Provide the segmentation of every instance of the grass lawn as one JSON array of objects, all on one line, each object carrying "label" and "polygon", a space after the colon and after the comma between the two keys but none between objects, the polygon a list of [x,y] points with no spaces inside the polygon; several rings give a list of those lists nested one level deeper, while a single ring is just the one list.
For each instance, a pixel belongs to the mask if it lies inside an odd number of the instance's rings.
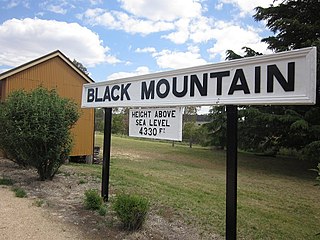
[{"label": "grass lawn", "polygon": [[[192,149],[185,145],[175,143],[175,148],[168,142],[149,141],[112,136],[112,149],[110,187],[112,193],[125,192],[140,194],[148,197],[156,211],[167,219],[182,219],[185,223],[190,224],[205,232],[212,232],[225,235],[225,190],[226,186],[225,151],[215,151],[195,145]],[[237,222],[239,239],[320,239],[320,235],[316,236],[320,231],[320,206],[319,202],[320,186],[314,186],[316,173],[307,170],[313,166],[309,166],[304,162],[295,159],[281,158],[260,157],[246,153],[239,153],[238,158],[239,163],[238,174],[238,215]],[[75,165],[80,171],[101,176],[101,166],[95,165]],[[102,145],[102,135],[96,135],[96,145]]]}]

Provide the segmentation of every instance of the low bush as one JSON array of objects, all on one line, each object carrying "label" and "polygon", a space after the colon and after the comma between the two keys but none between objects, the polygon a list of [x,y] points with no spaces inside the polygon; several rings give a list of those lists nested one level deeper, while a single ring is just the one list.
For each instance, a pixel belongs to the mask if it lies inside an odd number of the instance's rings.
[{"label": "low bush", "polygon": [[69,99],[61,98],[55,90],[50,90],[40,87],[29,92],[22,90],[18,90],[10,94],[4,103],[0,103],[0,148],[5,151],[10,159],[22,166],[30,166],[36,168],[41,180],[52,180],[59,168],[65,161],[68,157],[72,147],[72,142],[71,129],[78,119],[80,114],[76,103]]},{"label": "low bush", "polygon": [[90,190],[85,191],[85,195],[84,202],[85,208],[91,210],[96,210],[100,209],[103,203],[103,199],[102,198],[99,194],[97,190],[93,189],[88,189]]},{"label": "low bush", "polygon": [[33,203],[34,206],[41,207],[45,204],[45,201],[42,199],[38,199],[34,201],[36,202]]},{"label": "low bush", "polygon": [[145,221],[147,213],[148,213],[149,209],[149,201],[141,196],[124,194],[119,194],[121,195],[118,195],[113,203],[113,210],[116,212],[117,216],[123,224],[125,229],[130,230],[135,230],[140,229]]},{"label": "low bush", "polygon": [[15,192],[15,196],[20,198],[24,198],[27,197],[27,194],[25,190],[19,187],[15,187],[11,189],[13,190],[11,191]]},{"label": "low bush", "polygon": [[106,206],[102,204],[98,210],[99,215],[101,216],[105,216],[107,212],[107,207]]},{"label": "low bush", "polygon": [[13,180],[12,180],[8,178],[0,178],[0,185],[5,185],[9,186],[13,185]]},{"label": "low bush", "polygon": [[83,179],[81,179],[78,181],[78,185],[87,183],[87,181]]},{"label": "low bush", "polygon": [[307,160],[311,162],[315,163],[315,164],[320,162],[320,141],[315,141],[304,147],[304,149],[302,151],[302,159]]}]

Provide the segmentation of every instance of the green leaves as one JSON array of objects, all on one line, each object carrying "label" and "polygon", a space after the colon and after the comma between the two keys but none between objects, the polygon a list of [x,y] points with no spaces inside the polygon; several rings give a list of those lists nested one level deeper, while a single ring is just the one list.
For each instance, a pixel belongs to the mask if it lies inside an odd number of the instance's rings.
[{"label": "green leaves", "polygon": [[148,213],[149,209],[149,201],[146,199],[142,197],[137,195],[119,194],[116,198],[113,204],[113,208],[121,222],[122,222],[125,228],[129,230],[135,230],[140,229],[145,221],[147,213]]},{"label": "green leaves", "polygon": [[84,200],[85,208],[91,210],[99,210],[103,204],[103,200],[96,189],[90,189],[85,191],[85,196]]},{"label": "green leaves", "polygon": [[273,5],[267,8],[257,7],[254,17],[256,21],[260,21],[265,20],[268,28],[276,34],[275,36],[270,36],[261,40],[269,44],[269,48],[278,51],[282,51],[312,46],[319,46],[319,34],[320,24],[319,17],[320,5],[318,0],[296,1],[288,0],[276,6]]},{"label": "green leaves", "polygon": [[302,119],[297,121],[296,121],[291,124],[290,129],[290,130],[295,131],[307,131],[309,128],[308,122]]},{"label": "green leaves", "polygon": [[[245,150],[260,151],[267,152],[269,147],[276,153],[281,148],[293,149],[306,155],[308,159],[316,159],[317,153],[315,147],[320,139],[320,90],[318,85],[317,94],[317,98],[318,105],[314,106],[247,106],[240,109],[239,116],[239,147]],[[264,21],[266,25],[275,35],[267,37],[261,40],[268,44],[268,48],[278,52],[307,47],[314,46],[318,47],[317,62],[317,79],[319,84],[320,68],[320,23],[319,19],[320,5],[318,0],[287,0],[279,1],[277,5],[271,4],[268,8],[257,7],[254,17],[255,21]],[[241,56],[231,50],[227,51],[227,60],[258,55],[260,54],[249,48],[244,47],[245,55]],[[212,120],[218,122],[210,124],[213,126],[218,124],[223,127],[222,117],[213,116]],[[217,132],[215,132],[213,139],[217,139]],[[310,152],[315,153],[310,157]],[[218,111],[216,114],[221,115]]]},{"label": "green leaves", "polygon": [[320,141],[315,141],[313,142],[304,147],[302,154],[303,153],[302,157],[306,160],[308,160],[316,163],[317,162],[319,163],[318,166],[319,168],[320,161]]},{"label": "green leaves", "polygon": [[48,90],[42,87],[40,87],[30,92],[22,90],[13,92],[8,98],[0,107],[0,145],[14,161],[20,164],[35,167],[38,171],[41,180],[52,179],[58,169],[67,157],[71,149],[72,143],[70,132],[71,128],[79,118],[79,114],[75,103],[68,99],[61,98],[55,90]]}]

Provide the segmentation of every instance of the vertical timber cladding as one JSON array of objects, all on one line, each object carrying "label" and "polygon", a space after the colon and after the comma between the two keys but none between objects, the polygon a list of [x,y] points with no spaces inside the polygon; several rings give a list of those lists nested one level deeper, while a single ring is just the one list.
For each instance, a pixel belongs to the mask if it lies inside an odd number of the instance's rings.
[{"label": "vertical timber cladding", "polygon": [[302,49],[279,53],[248,58],[190,68],[158,73],[91,84],[86,84],[83,86],[82,107],[144,107],[167,106],[206,105],[262,105],[266,104],[270,105],[275,104],[281,105],[308,104],[314,104],[316,96],[316,47],[311,47]]}]

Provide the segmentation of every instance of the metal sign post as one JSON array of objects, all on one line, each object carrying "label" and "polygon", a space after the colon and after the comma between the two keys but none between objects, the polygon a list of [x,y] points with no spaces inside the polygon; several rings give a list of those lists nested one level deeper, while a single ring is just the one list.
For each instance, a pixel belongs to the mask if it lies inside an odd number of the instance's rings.
[{"label": "metal sign post", "polygon": [[238,113],[237,106],[231,105],[226,105],[227,115],[227,164],[226,171],[226,240],[235,240],[237,231],[236,225],[237,219],[237,131]]},{"label": "metal sign post", "polygon": [[108,201],[109,197],[109,187],[110,167],[110,160],[111,140],[111,133],[112,113],[112,108],[104,108],[105,113],[104,126],[104,130],[103,151],[103,160],[102,173],[102,177],[101,196],[103,197],[104,201]]}]

